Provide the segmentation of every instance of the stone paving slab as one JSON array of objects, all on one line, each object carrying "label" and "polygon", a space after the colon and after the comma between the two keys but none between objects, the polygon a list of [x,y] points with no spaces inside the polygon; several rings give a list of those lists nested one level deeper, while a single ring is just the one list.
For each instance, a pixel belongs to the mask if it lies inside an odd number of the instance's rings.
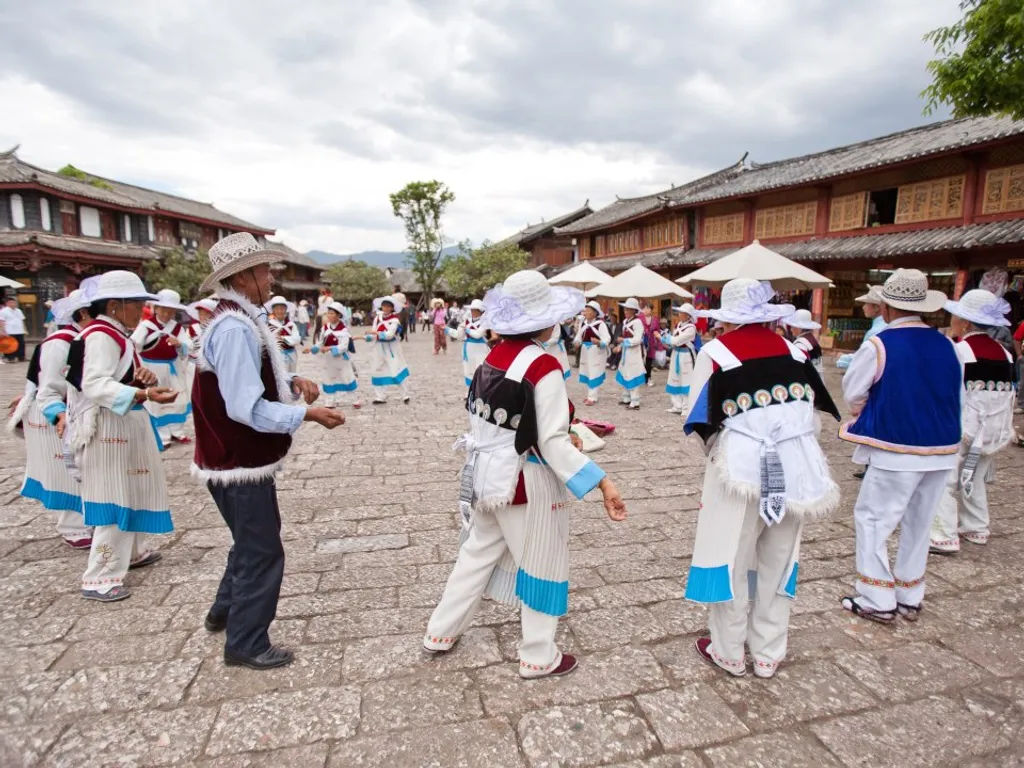
[{"label": "stone paving slab", "polygon": [[[631,511],[627,523],[611,524],[595,494],[572,509],[570,615],[559,624],[559,643],[580,658],[580,670],[561,680],[522,681],[515,663],[520,624],[514,610],[487,602],[451,654],[431,658],[420,647],[423,629],[451,571],[459,540],[456,501],[459,458],[449,447],[464,430],[460,354],[433,358],[428,338],[419,333],[407,345],[415,402],[346,411],[347,425],[330,433],[307,425],[300,430],[278,486],[286,553],[286,574],[273,638],[298,652],[292,667],[261,673],[222,666],[222,636],[206,633],[201,623],[221,577],[230,537],[207,492],[188,479],[189,449],[173,445],[164,456],[176,532],[151,539],[165,556],[158,566],[128,575],[133,598],[114,605],[87,604],[76,593],[86,556],[61,545],[50,515],[19,495],[24,446],[17,439],[0,440],[0,684],[0,766],[196,765],[206,768],[261,766],[509,767],[614,765],[624,768],[693,768],[713,766],[1017,766],[1024,763],[1024,451],[1013,446],[998,457],[998,481],[990,490],[993,536],[988,546],[930,559],[925,610],[918,624],[871,625],[840,611],[855,572],[852,509],[858,488],[847,448],[828,425],[822,438],[844,497],[837,515],[807,524],[787,661],[772,680],[728,678],[696,657],[692,643],[706,628],[706,608],[681,600],[692,548],[703,463],[700,448],[682,439],[679,421],[666,415],[662,371],[637,412],[619,410],[610,393],[585,415],[614,422],[618,429],[595,459],[617,480]],[[21,391],[24,366],[0,366],[0,400]],[[302,357],[303,371],[316,377],[318,361]],[[829,369],[826,383],[838,393],[838,374]]]}]

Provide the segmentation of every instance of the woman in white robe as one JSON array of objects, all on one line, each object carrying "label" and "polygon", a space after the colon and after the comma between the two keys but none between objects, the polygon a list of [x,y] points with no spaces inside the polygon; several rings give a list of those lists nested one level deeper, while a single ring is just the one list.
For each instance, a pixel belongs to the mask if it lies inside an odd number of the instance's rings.
[{"label": "woman in white robe", "polygon": [[488,352],[486,336],[486,330],[483,326],[482,319],[484,308],[483,302],[476,298],[469,306],[469,314],[457,329],[447,329],[449,335],[452,339],[463,342],[463,370],[465,385],[469,386],[477,369],[486,357]]},{"label": "woman in white robe", "polygon": [[[358,384],[351,349],[351,335],[342,318],[342,305],[337,302],[332,302],[327,305],[326,318],[312,347],[303,353],[320,354],[323,361],[323,370],[321,388],[325,396],[325,407],[335,408],[340,405],[341,393],[358,393]],[[352,408],[361,408],[362,402],[357,394]]]},{"label": "woman in white robe", "polygon": [[550,334],[542,344],[545,351],[555,357],[559,362],[563,371],[563,377],[566,382],[572,377],[571,366],[562,336],[560,324],[556,324],[552,329]]},{"label": "woman in white robe", "polygon": [[387,402],[386,388],[397,387],[401,394],[403,403],[408,404],[410,400],[408,379],[409,373],[399,341],[401,322],[397,314],[405,306],[397,294],[389,297],[382,297],[374,302],[380,306],[380,315],[371,333],[366,334],[365,340],[374,345],[373,371],[371,381],[374,391],[373,404],[383,404]]},{"label": "woman in white robe", "polygon": [[583,309],[583,319],[574,340],[574,345],[580,349],[579,382],[587,387],[587,395],[582,404],[589,406],[595,405],[598,401],[600,389],[605,381],[609,348],[612,340],[599,303],[591,300]]},{"label": "woman in white robe", "polygon": [[680,319],[666,344],[671,347],[672,353],[669,365],[669,375],[666,388],[671,400],[671,407],[667,412],[675,414],[685,414],[687,409],[687,401],[690,389],[689,380],[695,363],[697,330],[694,320],[696,310],[691,303],[686,303],[681,306],[673,308],[673,312],[680,315]]},{"label": "woman in white robe", "polygon": [[620,304],[624,312],[622,335],[617,341],[618,346],[613,350],[621,353],[621,359],[616,376],[616,382],[622,387],[623,393],[620,402],[635,410],[640,408],[640,388],[645,386],[647,378],[645,359],[644,337],[645,329],[642,321],[639,316],[640,306],[637,298],[630,298],[625,302]]}]

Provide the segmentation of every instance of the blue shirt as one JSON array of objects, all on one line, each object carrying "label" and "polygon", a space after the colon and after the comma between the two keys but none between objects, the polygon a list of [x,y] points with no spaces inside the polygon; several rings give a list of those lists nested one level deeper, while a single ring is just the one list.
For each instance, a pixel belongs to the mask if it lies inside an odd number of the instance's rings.
[{"label": "blue shirt", "polygon": [[[230,418],[259,432],[293,434],[301,426],[306,409],[301,406],[269,401],[263,397],[265,391],[261,378],[261,358],[259,344],[251,329],[243,321],[229,317],[214,325],[203,339],[205,359],[217,375],[219,390]],[[265,315],[253,322],[266,323]]]},{"label": "blue shirt", "polygon": [[887,327],[887,325],[881,315],[877,315],[872,321],[872,324],[870,328],[865,334],[864,341],[866,341]]}]

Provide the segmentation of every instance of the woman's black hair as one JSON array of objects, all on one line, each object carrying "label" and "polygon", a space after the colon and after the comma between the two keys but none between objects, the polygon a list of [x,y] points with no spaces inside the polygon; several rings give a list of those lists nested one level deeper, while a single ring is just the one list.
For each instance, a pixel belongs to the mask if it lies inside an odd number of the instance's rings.
[{"label": "woman's black hair", "polygon": [[531,341],[538,338],[551,329],[544,328],[534,332],[519,334],[502,334],[501,337],[503,340],[518,341]]},{"label": "woman's black hair", "polygon": [[92,302],[87,309],[88,309],[89,314],[93,319],[106,314],[107,306],[111,300],[107,299],[103,299]]},{"label": "woman's black hair", "polygon": [[87,309],[80,309],[75,311],[72,315],[72,320],[76,323],[80,323],[85,315]]}]

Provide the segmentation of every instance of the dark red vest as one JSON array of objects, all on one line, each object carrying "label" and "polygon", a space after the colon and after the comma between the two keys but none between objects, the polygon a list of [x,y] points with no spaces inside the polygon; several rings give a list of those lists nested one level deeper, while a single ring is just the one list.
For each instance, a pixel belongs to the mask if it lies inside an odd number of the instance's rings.
[{"label": "dark red vest", "polygon": [[[259,432],[244,424],[233,420],[227,414],[226,406],[219,390],[218,377],[215,372],[197,370],[192,391],[193,416],[196,435],[194,461],[200,469],[215,472],[261,468],[275,465],[284,459],[292,442],[291,435]],[[261,356],[261,380],[265,390],[263,396],[268,401],[281,402],[271,360],[265,348]],[[232,302],[221,300],[216,313],[228,310],[245,311]]]}]

